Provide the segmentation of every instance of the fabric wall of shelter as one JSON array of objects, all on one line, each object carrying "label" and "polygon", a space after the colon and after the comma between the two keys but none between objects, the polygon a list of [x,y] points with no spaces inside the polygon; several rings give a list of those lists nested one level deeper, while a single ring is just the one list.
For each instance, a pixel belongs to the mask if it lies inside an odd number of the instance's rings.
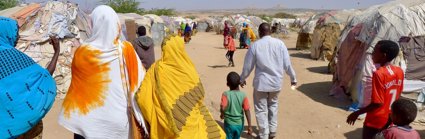
[{"label": "fabric wall of shelter", "polygon": [[127,40],[132,41],[136,39],[137,37],[136,30],[137,32],[137,26],[134,20],[126,19],[128,20],[125,20],[126,31],[127,35],[125,36],[127,36]]},{"label": "fabric wall of shelter", "polygon": [[409,80],[420,80],[425,81],[425,36],[419,36],[417,37],[409,37],[408,40],[400,42],[400,46],[402,49],[404,57],[407,63],[407,68],[405,72],[405,78]]},{"label": "fabric wall of shelter", "polygon": [[309,49],[311,47],[312,41],[312,36],[314,35],[307,33],[301,33],[301,31],[298,35],[296,47],[296,49],[300,50]]},{"label": "fabric wall of shelter", "polygon": [[151,31],[153,41],[154,39],[154,43],[156,46],[160,46],[162,43],[165,36],[165,27],[164,23],[154,23],[152,26]]},{"label": "fabric wall of shelter", "polygon": [[334,50],[336,45],[337,45],[341,30],[339,24],[335,23],[331,23],[321,26],[317,26],[313,34],[312,44],[311,51],[311,58],[315,59],[319,59],[327,61],[331,61],[332,59]]},{"label": "fabric wall of shelter", "polygon": [[355,74],[356,70],[361,70],[361,66],[360,68],[359,65],[365,53],[367,45],[357,40],[356,39],[363,25],[359,25],[353,28],[352,28],[350,32],[346,38],[342,43],[337,53],[336,60],[336,72],[334,75],[335,81],[333,89],[331,90],[331,94],[346,93],[344,92],[340,92],[338,91],[342,91],[336,88],[344,87],[348,89],[349,85]]},{"label": "fabric wall of shelter", "polygon": [[206,32],[207,28],[208,28],[208,24],[205,22],[200,22],[196,25],[198,25],[197,28],[198,31],[201,32]]}]

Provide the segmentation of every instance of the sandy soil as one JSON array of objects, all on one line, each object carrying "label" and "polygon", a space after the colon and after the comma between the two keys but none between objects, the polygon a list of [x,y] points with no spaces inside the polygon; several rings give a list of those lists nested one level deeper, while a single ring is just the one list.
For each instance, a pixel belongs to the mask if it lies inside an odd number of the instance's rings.
[{"label": "sandy soil", "polygon": [[[292,63],[297,74],[298,86],[297,90],[289,90],[290,81],[286,75],[282,90],[279,96],[279,124],[277,136],[278,139],[286,138],[291,139],[308,139],[312,138],[323,139],[341,139],[345,138],[352,139],[359,139],[361,136],[361,129],[363,121],[358,121],[354,126],[350,126],[344,122],[349,113],[343,109],[351,102],[338,100],[327,95],[330,89],[332,76],[327,74],[327,62],[310,60],[308,51],[299,51],[295,50],[295,46],[297,37],[296,33],[291,32],[289,36],[284,41],[288,48],[291,56]],[[234,58],[236,67],[227,67],[227,61],[224,56],[227,51],[223,49],[222,42],[222,36],[214,33],[199,33],[191,39],[193,41],[186,45],[186,49],[193,61],[199,73],[206,92],[205,102],[218,123],[223,124],[219,117],[219,106],[221,93],[227,89],[225,78],[229,72],[234,71],[240,73],[243,65],[243,61],[246,51],[245,49],[238,49],[235,54]],[[43,137],[46,139],[56,139],[61,138],[68,139],[72,138],[72,133],[57,124],[57,118],[60,110],[61,100],[57,100],[53,108],[44,119],[44,128]],[[242,89],[249,96],[251,106],[253,105],[252,98],[253,89],[251,85],[254,74],[253,72],[246,82],[250,85]],[[425,138],[425,126],[413,125],[418,130],[423,138]],[[252,108],[251,113],[255,132],[257,132],[254,112]],[[160,57],[160,47],[156,47],[156,56]],[[249,138],[245,133],[242,138]]]}]

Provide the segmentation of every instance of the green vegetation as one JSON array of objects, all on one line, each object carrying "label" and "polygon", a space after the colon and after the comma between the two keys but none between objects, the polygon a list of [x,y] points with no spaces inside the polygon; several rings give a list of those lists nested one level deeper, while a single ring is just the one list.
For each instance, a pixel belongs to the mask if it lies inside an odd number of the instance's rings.
[{"label": "green vegetation", "polygon": [[176,15],[176,13],[174,9],[152,9],[148,11],[143,12],[145,13],[143,14],[154,14],[160,16],[164,15],[165,16],[172,16]]},{"label": "green vegetation", "polygon": [[265,20],[267,22],[271,22],[272,20],[273,19],[269,16],[264,14],[260,15],[257,16],[263,20]]},{"label": "green vegetation", "polygon": [[193,20],[197,18],[196,16],[192,15],[191,16],[187,16],[184,18],[188,18]]},{"label": "green vegetation", "polygon": [[146,10],[142,8],[139,8],[140,2],[139,2],[135,0],[103,0],[103,2],[111,7],[118,13],[136,13],[141,15],[148,14],[154,14],[160,16],[162,15],[169,16],[175,15],[175,10],[173,9],[156,9]]},{"label": "green vegetation", "polygon": [[280,13],[277,13],[272,17],[277,18],[291,18],[293,19],[298,18],[294,15],[282,12],[278,12]]},{"label": "green vegetation", "polygon": [[104,0],[105,4],[110,6],[112,8],[118,13],[135,13],[142,14],[144,11],[144,9],[138,7],[140,3],[134,0]]},{"label": "green vegetation", "polygon": [[14,6],[18,5],[19,1],[17,0],[1,0],[0,3],[0,10],[3,10],[9,8],[16,7]]}]

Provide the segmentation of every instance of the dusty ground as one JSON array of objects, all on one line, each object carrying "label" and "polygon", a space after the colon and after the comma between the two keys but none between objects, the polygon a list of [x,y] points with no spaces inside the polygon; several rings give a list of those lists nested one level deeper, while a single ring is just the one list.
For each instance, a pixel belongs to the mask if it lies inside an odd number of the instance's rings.
[{"label": "dusty ground", "polygon": [[[328,91],[331,85],[332,76],[326,73],[327,62],[310,60],[308,51],[298,51],[294,49],[297,37],[297,33],[292,33],[284,41],[288,48],[291,56],[292,63],[297,74],[297,78],[299,82],[297,90],[293,91],[289,89],[289,80],[287,76],[285,77],[283,89],[279,97],[279,128],[277,138],[298,139],[308,139],[312,138],[321,139],[341,139],[345,138],[352,139],[359,139],[361,135],[361,128],[363,121],[358,121],[354,126],[350,126],[345,123],[346,118],[349,113],[342,109],[349,104],[349,101],[340,101],[328,96]],[[227,67],[227,61],[224,56],[226,52],[223,48],[222,43],[222,36],[214,33],[198,33],[186,47],[187,51],[195,64],[205,88],[206,94],[205,102],[214,116],[218,123],[223,124],[219,117],[219,105],[221,93],[227,89],[225,79],[226,75],[231,71],[242,72],[243,61],[246,50],[237,50],[234,56],[236,67]],[[44,128],[43,137],[46,139],[71,139],[73,134],[57,124],[57,119],[62,101],[57,100],[53,108],[44,119]],[[253,77],[253,72],[247,81],[249,85],[243,89],[248,95],[252,105],[252,94],[253,90],[251,86]],[[413,125],[419,131],[423,138],[425,138],[425,126]],[[251,111],[253,126],[257,127],[253,110]],[[155,50],[158,58],[160,55],[160,46]],[[245,133],[242,138],[249,138]],[[258,130],[254,129],[255,133]]]}]

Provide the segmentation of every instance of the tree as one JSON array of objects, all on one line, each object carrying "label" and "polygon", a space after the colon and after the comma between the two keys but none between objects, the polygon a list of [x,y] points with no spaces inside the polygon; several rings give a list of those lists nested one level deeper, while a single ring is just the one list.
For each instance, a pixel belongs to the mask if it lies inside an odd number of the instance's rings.
[{"label": "tree", "polygon": [[159,16],[163,15],[167,16],[171,16],[175,15],[175,10],[173,9],[152,9],[148,11],[142,8],[139,8],[140,2],[138,2],[135,0],[103,0],[104,3],[112,8],[118,13],[136,13],[141,15],[148,14],[154,14]]},{"label": "tree", "polygon": [[141,3],[134,0],[104,0],[105,4],[109,6],[114,9],[117,13],[134,13],[143,14],[144,10],[145,9],[139,8],[139,5]]},{"label": "tree", "polygon": [[278,12],[280,13],[277,13],[273,16],[276,18],[291,18],[293,19],[298,18],[294,15],[282,12]]},{"label": "tree", "polygon": [[0,3],[0,10],[3,10],[9,8],[16,7],[14,6],[18,5],[19,1],[17,0],[1,0]]},{"label": "tree", "polygon": [[176,15],[175,12],[175,10],[173,9],[151,9],[151,10],[144,12],[147,14],[154,14],[160,16],[164,15],[165,16],[171,16]]}]

